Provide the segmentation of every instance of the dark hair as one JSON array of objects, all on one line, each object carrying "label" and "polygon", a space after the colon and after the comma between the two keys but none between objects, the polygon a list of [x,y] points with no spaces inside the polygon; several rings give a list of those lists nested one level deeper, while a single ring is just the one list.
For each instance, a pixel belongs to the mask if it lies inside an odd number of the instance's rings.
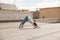
[{"label": "dark hair", "polygon": [[32,23],[36,26],[38,25],[36,23]]}]

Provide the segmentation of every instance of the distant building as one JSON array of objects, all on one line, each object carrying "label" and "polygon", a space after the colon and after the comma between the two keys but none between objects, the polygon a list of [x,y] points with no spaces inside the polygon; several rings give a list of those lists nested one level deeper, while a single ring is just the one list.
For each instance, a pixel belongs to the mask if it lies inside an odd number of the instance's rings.
[{"label": "distant building", "polygon": [[40,19],[56,19],[54,20],[59,21],[60,19],[60,7],[52,7],[50,8],[41,8],[40,11]]},{"label": "distant building", "polygon": [[20,11],[27,13],[30,11],[27,9],[23,9]]},{"label": "distant building", "polygon": [[0,9],[9,10],[18,10],[16,6],[17,5],[12,4],[8,4],[0,3]]},{"label": "distant building", "polygon": [[37,10],[33,12],[33,18],[35,19],[39,19],[39,11]]},{"label": "distant building", "polygon": [[17,9],[16,5],[12,4],[6,4],[0,3],[0,22],[3,21],[14,21],[23,20],[25,16],[29,15],[29,16],[33,17],[31,16],[33,15],[28,12],[25,12],[24,10],[24,12],[20,10]]},{"label": "distant building", "polygon": [[60,18],[60,7],[54,7],[52,8],[44,8],[40,9],[40,18],[43,18],[43,16],[46,18]]}]

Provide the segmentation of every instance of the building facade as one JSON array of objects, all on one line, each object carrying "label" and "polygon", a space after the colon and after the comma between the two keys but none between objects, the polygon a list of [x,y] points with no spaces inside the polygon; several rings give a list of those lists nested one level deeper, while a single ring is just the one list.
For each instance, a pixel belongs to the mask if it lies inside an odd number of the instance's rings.
[{"label": "building facade", "polygon": [[43,18],[43,16],[46,18],[60,18],[60,7],[55,7],[53,8],[46,8],[40,9],[40,18]]},{"label": "building facade", "polygon": [[58,21],[60,21],[60,7],[53,7],[49,8],[41,8],[40,11],[40,19],[46,19],[47,20],[48,19],[53,20],[51,19]]},{"label": "building facade", "polygon": [[23,9],[20,11],[27,13],[29,13],[29,10],[27,9]]},{"label": "building facade", "polygon": [[33,19],[39,19],[39,11],[37,10],[33,12]]},{"label": "building facade", "polygon": [[24,19],[24,17],[28,15],[32,17],[32,12],[31,14],[28,12],[24,12],[20,10],[17,9],[16,5],[12,4],[0,4],[0,22],[3,21],[19,21]]}]

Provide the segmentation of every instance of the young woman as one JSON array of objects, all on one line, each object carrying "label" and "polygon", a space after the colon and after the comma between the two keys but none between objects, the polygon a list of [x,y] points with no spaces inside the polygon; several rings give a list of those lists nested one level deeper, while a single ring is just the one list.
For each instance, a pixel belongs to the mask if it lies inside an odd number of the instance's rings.
[{"label": "young woman", "polygon": [[23,28],[25,23],[28,22],[30,22],[34,27],[35,28],[39,27],[38,26],[36,22],[32,20],[33,19],[29,16],[26,16],[23,20],[19,26],[19,28]]}]

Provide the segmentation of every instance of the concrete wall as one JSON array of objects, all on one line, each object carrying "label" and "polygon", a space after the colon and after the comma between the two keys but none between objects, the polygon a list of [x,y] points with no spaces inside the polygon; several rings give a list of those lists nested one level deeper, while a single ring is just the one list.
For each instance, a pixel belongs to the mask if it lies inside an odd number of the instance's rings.
[{"label": "concrete wall", "polygon": [[32,14],[33,13],[26,13],[18,11],[0,11],[0,21],[5,21],[5,20],[9,21],[14,20],[21,20],[26,16],[28,15],[32,17],[33,19]]}]

